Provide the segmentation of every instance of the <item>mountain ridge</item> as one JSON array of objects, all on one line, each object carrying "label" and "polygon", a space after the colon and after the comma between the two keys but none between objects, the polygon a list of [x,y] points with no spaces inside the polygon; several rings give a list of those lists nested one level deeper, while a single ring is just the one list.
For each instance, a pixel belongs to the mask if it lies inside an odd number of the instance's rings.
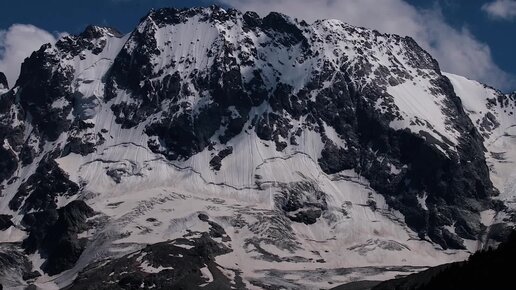
[{"label": "mountain ridge", "polygon": [[[194,281],[204,281],[218,266],[226,269],[223,276],[244,283],[246,287],[301,286],[287,274],[272,268],[268,263],[280,263],[289,269],[319,265],[335,271],[348,267],[408,266],[364,271],[356,268],[361,277],[388,275],[457,259],[491,241],[502,241],[505,228],[511,225],[510,201],[515,192],[503,188],[512,171],[503,160],[512,160],[512,154],[484,155],[492,142],[504,137],[514,123],[514,98],[450,75],[442,75],[437,62],[411,39],[354,27],[335,20],[318,21],[310,25],[274,12],[261,19],[256,13],[214,8],[162,9],[148,13],[132,33],[124,36],[112,29],[90,26],[81,35],[64,37],[53,46],[45,45],[24,62],[17,84],[1,98],[0,132],[5,144],[0,150],[5,170],[0,173],[2,184],[2,210],[11,217],[6,240],[23,241],[21,249],[33,264],[25,272],[37,271],[41,277],[25,279],[43,285],[73,285],[75,273],[79,282],[88,274],[107,282],[101,260],[131,259],[146,244],[156,244],[148,251],[178,250],[159,243],[167,242],[211,248],[195,267],[203,269]],[[171,287],[158,275],[173,262],[148,260],[153,268],[131,269],[139,278],[130,282],[124,273],[116,273],[118,283],[152,283],[157,278],[162,288]],[[55,252],[47,239],[50,232],[70,251]],[[297,272],[302,282],[315,287],[325,287],[323,282],[313,282],[308,272]],[[472,93],[483,102],[469,104],[466,111],[460,98]],[[337,283],[349,278],[345,271],[335,275]],[[484,104],[484,90],[496,98]],[[465,83],[476,88],[456,91],[459,85]],[[355,258],[343,263],[338,258],[345,254]],[[279,277],[270,283],[264,277],[272,275]],[[378,261],[373,255],[382,255],[386,261]],[[237,266],[231,255],[244,262]],[[494,167],[499,178],[491,180]],[[493,113],[484,115],[483,106]],[[53,283],[46,275],[57,277]]]}]

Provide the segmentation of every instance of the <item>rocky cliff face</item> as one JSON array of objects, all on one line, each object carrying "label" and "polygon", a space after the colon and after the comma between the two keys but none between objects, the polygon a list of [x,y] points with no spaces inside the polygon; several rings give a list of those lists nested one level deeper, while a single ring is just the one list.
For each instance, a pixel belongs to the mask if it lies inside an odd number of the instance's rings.
[{"label": "rocky cliff face", "polygon": [[[328,287],[327,282],[342,282],[354,275],[369,277],[415,271],[419,265],[432,265],[461,258],[484,242],[501,240],[511,222],[508,202],[515,192],[503,189],[505,181],[493,180],[492,152],[486,140],[501,137],[515,122],[513,97],[482,87],[498,96],[493,104],[480,90],[457,91],[458,81],[470,86],[476,83],[442,74],[436,61],[410,38],[388,35],[328,19],[308,24],[274,12],[261,19],[256,13],[214,8],[165,9],[149,12],[131,34],[124,36],[113,29],[90,26],[81,35],[65,37],[52,46],[47,44],[24,61],[16,86],[0,97],[0,133],[4,146],[0,148],[3,242],[21,242],[18,272],[1,282],[16,285],[35,283],[88,289],[95,280],[124,289],[130,285],[197,287],[202,284],[268,287]],[[197,256],[191,267],[195,275],[172,270],[183,256]],[[314,269],[329,269],[327,281],[313,282]],[[469,95],[478,102],[480,119],[464,104]],[[133,268],[110,275],[105,272],[123,262]],[[175,257],[169,261],[149,257],[168,251]],[[499,167],[500,176],[510,175],[511,169]],[[168,275],[180,277],[172,284],[163,279]]]},{"label": "rocky cliff face", "polygon": [[0,92],[3,92],[9,89],[9,88],[6,76],[5,75],[3,72],[0,72]]}]

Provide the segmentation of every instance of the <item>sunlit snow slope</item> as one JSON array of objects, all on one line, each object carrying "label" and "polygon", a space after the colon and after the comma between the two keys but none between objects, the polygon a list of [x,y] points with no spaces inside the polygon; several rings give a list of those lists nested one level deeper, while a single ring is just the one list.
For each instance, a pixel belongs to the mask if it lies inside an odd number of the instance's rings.
[{"label": "sunlit snow slope", "polygon": [[20,78],[12,89],[0,96],[0,166],[0,257],[13,257],[0,266],[0,284],[19,290],[32,283],[44,289],[124,289],[132,287],[163,289],[205,287],[209,289],[319,289],[357,280],[381,280],[464,258],[488,242],[499,242],[510,225],[515,187],[511,163],[514,158],[514,98],[455,75],[442,75],[437,62],[411,39],[356,27],[332,19],[308,24],[274,12],[262,19],[256,13],[214,8],[164,9],[150,12],[132,33],[124,36],[112,29],[90,26],[79,36],[66,36],[52,46],[47,44],[24,62]]}]

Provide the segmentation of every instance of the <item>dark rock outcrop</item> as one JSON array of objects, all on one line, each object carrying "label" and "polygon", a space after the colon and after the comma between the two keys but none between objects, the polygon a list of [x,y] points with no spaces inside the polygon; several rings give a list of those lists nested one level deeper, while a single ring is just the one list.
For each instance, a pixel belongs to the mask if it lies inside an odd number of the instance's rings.
[{"label": "dark rock outcrop", "polygon": [[[66,118],[72,109],[73,98],[71,92],[73,76],[73,68],[70,66],[63,67],[59,66],[60,58],[52,49],[50,43],[41,47],[22,63],[20,76],[16,83],[16,87],[22,87],[19,97],[23,109],[32,116],[34,126],[50,141],[56,140],[61,133],[68,130],[71,122]],[[63,103],[58,107],[53,106],[54,101],[60,101]]]},{"label": "dark rock outcrop", "polygon": [[2,72],[0,72],[0,90],[5,90],[9,89],[9,87],[7,79],[4,73]]},{"label": "dark rock outcrop", "polygon": [[11,220],[12,219],[12,215],[0,214],[0,231],[3,231],[9,228],[14,225]]},{"label": "dark rock outcrop", "polygon": [[309,182],[298,182],[283,185],[282,194],[276,197],[276,203],[285,213],[288,218],[293,221],[308,224],[314,224],[318,218],[322,215],[323,211],[327,209],[326,194],[320,190],[316,184]]},{"label": "dark rock outcrop", "polygon": [[[32,263],[16,245],[11,243],[2,243],[0,246],[0,285],[8,286],[12,285],[12,281],[23,280],[23,277],[29,277],[32,269]],[[4,288],[9,290],[9,287]]]},{"label": "dark rock outcrop", "polygon": [[86,219],[93,216],[94,212],[84,201],[76,200],[59,209],[49,209],[42,211],[26,214],[23,219],[23,222],[30,234],[23,242],[24,249],[29,253],[34,253],[37,249],[48,258],[41,268],[51,276],[59,273],[72,267],[78,259],[84,249],[86,241],[78,238],[76,234],[88,229]]},{"label": "dark rock outcrop", "polygon": [[210,166],[211,166],[213,170],[219,171],[221,168],[222,164],[222,160],[233,152],[233,147],[229,146],[222,150],[210,160]]},{"label": "dark rock outcrop", "polygon": [[43,160],[39,165],[35,173],[28,178],[27,181],[21,184],[17,192],[13,198],[9,203],[9,207],[14,210],[18,210],[20,209],[24,212],[28,212],[32,210],[46,210],[50,209],[55,210],[57,206],[56,203],[56,198],[59,196],[72,196],[76,194],[79,189],[78,185],[70,181],[67,175],[58,165],[54,160]]},{"label": "dark rock outcrop", "polygon": [[[230,249],[214,241],[207,233],[203,233],[199,238],[189,240],[181,239],[148,245],[142,250],[111,261],[103,261],[89,266],[80,273],[71,286],[65,289],[83,290],[94,289],[135,289],[140,288],[165,289],[199,289],[202,284],[203,289],[229,289],[235,287],[243,289],[243,284],[233,284],[220,270],[214,259],[216,256],[228,253]],[[211,273],[213,280],[211,281],[201,272],[200,268],[207,268]],[[240,273],[234,273],[237,277]]]}]

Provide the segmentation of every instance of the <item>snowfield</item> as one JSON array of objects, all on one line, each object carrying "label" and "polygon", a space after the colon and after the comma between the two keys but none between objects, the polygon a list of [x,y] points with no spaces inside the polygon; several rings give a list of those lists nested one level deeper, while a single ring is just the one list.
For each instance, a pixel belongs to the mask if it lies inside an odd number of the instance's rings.
[{"label": "snowfield", "polygon": [[[57,111],[74,106],[66,120],[83,122],[88,125],[81,131],[64,131],[52,142],[37,136],[29,118],[19,121],[25,125],[24,140],[34,139],[34,160],[18,167],[11,177],[1,183],[0,213],[11,215],[14,225],[0,232],[0,243],[20,243],[28,237],[23,220],[27,212],[10,207],[9,203],[52,152],[64,149],[72,137],[94,144],[92,152],[70,152],[53,157],[58,166],[78,188],[77,194],[57,196],[55,202],[58,209],[75,200],[83,200],[95,213],[86,220],[93,226],[77,234],[87,242],[74,267],[55,275],[44,274],[45,257],[38,251],[26,257],[42,275],[29,282],[43,289],[60,289],[73,283],[82,271],[92,265],[102,266],[120,257],[135,258],[142,272],[153,274],[175,271],[175,267],[152,264],[143,254],[137,258],[147,245],[169,241],[186,251],[195,247],[187,244],[220,226],[224,233],[212,238],[231,251],[213,257],[217,267],[203,263],[200,272],[205,286],[215,281],[221,272],[234,286],[241,282],[250,289],[260,289],[269,285],[286,289],[326,289],[352,281],[367,280],[383,280],[420,271],[432,266],[465,259],[473,252],[483,247],[486,240],[464,239],[465,249],[445,249],[427,236],[423,238],[406,224],[404,214],[388,205],[386,197],[372,188],[371,182],[356,169],[346,169],[332,174],[322,170],[320,163],[329,142],[346,151],[355,146],[332,125],[322,120],[318,126],[308,126],[310,115],[294,118],[286,113],[289,128],[286,137],[278,134],[276,139],[264,140],[252,126],[275,111],[271,102],[264,101],[251,107],[240,132],[224,143],[219,140],[226,133],[230,119],[241,117],[236,106],[229,107],[230,114],[209,140],[212,144],[185,158],[167,159],[166,142],[158,136],[147,134],[148,126],[166,119],[166,113],[178,117],[188,108],[193,119],[215,102],[214,97],[199,89],[192,75],[207,74],[216,61],[224,57],[224,46],[239,47],[240,55],[249,54],[255,66],[260,68],[266,92],[271,93],[281,82],[290,86],[295,94],[299,94],[311,80],[310,76],[332,72],[325,83],[309,92],[312,99],[335,86],[342,66],[354,68],[364,65],[364,59],[375,60],[369,73],[353,80],[359,88],[382,82],[381,96],[372,102],[377,114],[394,114],[387,125],[392,129],[430,136],[437,141],[431,145],[446,156],[456,156],[462,134],[453,123],[456,118],[447,113],[447,93],[436,89],[434,79],[441,77],[432,70],[422,70],[412,65],[405,42],[333,20],[321,21],[303,28],[303,35],[312,40],[320,55],[301,61],[304,53],[302,43],[290,46],[271,45],[279,37],[245,28],[240,15],[235,22],[208,22],[202,13],[175,25],[161,25],[149,17],[131,34],[122,37],[104,29],[92,43],[103,47],[98,54],[86,49],[71,58],[55,45],[46,49],[48,53],[64,59],[56,66],[73,69],[71,93],[73,101],[61,97],[50,104]],[[467,114],[484,139],[485,153],[491,180],[501,194],[495,197],[516,211],[516,123],[514,98],[471,80],[446,73]],[[129,128],[117,120],[128,117],[125,111],[116,115],[112,106],[142,104],[134,93],[115,84],[115,98],[106,98],[106,79],[122,51],[131,53],[139,49],[136,35],[150,32],[160,51],[149,57],[150,72],[157,77],[145,80],[154,85],[177,72],[188,95],[179,100],[156,100],[161,111],[151,114],[136,125]],[[511,212],[486,209],[477,216],[486,227],[506,221]],[[377,161],[385,166],[393,180],[407,170],[407,165],[393,163],[378,154]],[[11,276],[0,280],[8,289],[23,289],[29,283],[11,272]],[[398,66],[413,74],[408,81],[401,75],[389,81],[391,73],[381,76],[377,71]],[[431,210],[427,194],[421,191],[414,200],[422,212]],[[253,80],[253,66],[239,64],[242,81],[247,84]],[[227,148],[232,152],[220,159],[220,169],[214,170],[213,157]],[[380,43],[361,54],[364,42]],[[6,137],[3,144],[6,150],[13,147]],[[455,235],[456,228],[453,224],[445,229]],[[304,206],[291,210],[289,206],[298,202]],[[281,142],[287,144],[280,150],[276,147]],[[158,150],[148,144],[160,144]],[[15,94],[22,88],[13,88]]]}]

